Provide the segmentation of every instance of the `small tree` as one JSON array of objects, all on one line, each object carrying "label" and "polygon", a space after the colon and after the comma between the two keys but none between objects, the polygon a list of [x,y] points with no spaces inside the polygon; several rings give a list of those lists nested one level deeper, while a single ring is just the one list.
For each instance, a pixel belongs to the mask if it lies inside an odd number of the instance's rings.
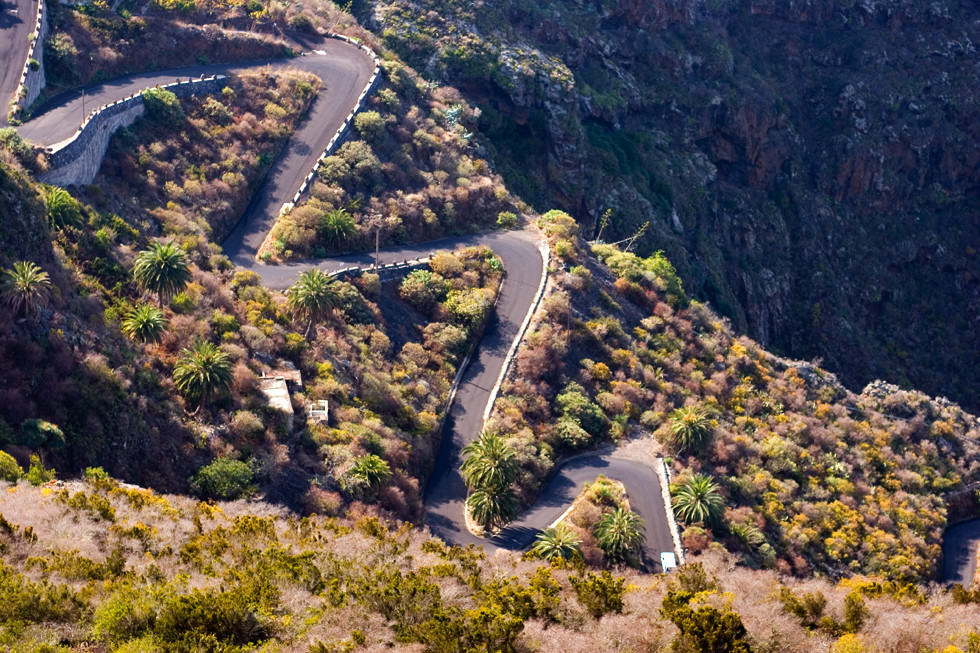
[{"label": "small tree", "polygon": [[191,279],[191,275],[186,254],[171,241],[166,243],[152,243],[149,248],[138,255],[133,271],[134,278],[138,285],[143,289],[157,294],[160,308],[162,308],[164,299],[174,296],[183,290]]},{"label": "small tree", "polygon": [[31,317],[47,304],[51,284],[48,274],[31,261],[19,261],[14,263],[13,268],[5,271],[3,281],[0,287],[0,292],[5,302],[15,314],[22,314],[26,317]]},{"label": "small tree", "polygon": [[682,484],[675,488],[674,496],[672,501],[675,514],[684,521],[690,524],[701,522],[707,525],[717,523],[724,511],[724,500],[719,492],[719,487],[712,477],[704,474],[695,474]]},{"label": "small tree", "polygon": [[130,311],[123,320],[121,325],[123,333],[132,339],[150,343],[158,343],[166,329],[167,322],[161,309],[148,304],[142,304]]},{"label": "small tree", "polygon": [[314,323],[325,318],[337,305],[339,297],[337,283],[326,274],[317,268],[312,268],[300,274],[297,280],[286,292],[288,308],[298,317],[305,318],[308,322],[306,333],[308,335]]},{"label": "small tree", "polygon": [[594,532],[600,547],[609,559],[614,562],[625,562],[638,554],[640,545],[644,540],[642,532],[644,528],[643,521],[634,513],[622,507],[617,507],[611,512],[604,514],[597,524]]},{"label": "small tree", "polygon": [[252,485],[254,476],[251,466],[241,461],[228,458],[219,458],[198,470],[191,483],[191,487],[203,498],[213,499],[234,500],[250,493],[255,489]]},{"label": "small tree", "polygon": [[503,488],[509,486],[515,479],[519,470],[514,450],[499,435],[483,430],[477,440],[464,447],[462,453],[465,458],[461,470],[468,487],[476,489],[489,488]]},{"label": "small tree", "polygon": [[326,245],[335,246],[348,241],[357,234],[357,228],[353,217],[344,209],[337,209],[324,212],[319,219],[317,225],[317,233],[319,237]]},{"label": "small tree", "polygon": [[513,490],[509,485],[505,487],[490,486],[475,490],[467,499],[466,504],[474,520],[485,529],[491,530],[498,525],[511,520],[517,513],[517,501]]},{"label": "small tree", "polygon": [[210,342],[198,341],[192,348],[183,350],[182,355],[174,369],[173,378],[178,390],[189,399],[198,400],[203,404],[213,394],[227,389],[232,384],[232,374],[231,363],[226,353]]},{"label": "small tree", "polygon": [[45,447],[56,450],[66,444],[64,433],[57,425],[40,419],[32,418],[24,421],[21,425],[21,444],[35,450]]},{"label": "small tree", "polygon": [[563,522],[556,526],[544,530],[539,533],[531,550],[534,554],[543,559],[550,560],[557,558],[570,559],[580,551],[580,537]]},{"label": "small tree", "polygon": [[669,432],[672,445],[679,452],[696,452],[704,450],[710,439],[712,432],[712,427],[710,419],[706,412],[701,407],[688,406],[676,410],[671,413],[669,420]]},{"label": "small tree", "polygon": [[355,461],[351,471],[351,475],[366,482],[371,490],[375,491],[386,483],[391,476],[391,471],[387,462],[375,454],[368,454]]}]

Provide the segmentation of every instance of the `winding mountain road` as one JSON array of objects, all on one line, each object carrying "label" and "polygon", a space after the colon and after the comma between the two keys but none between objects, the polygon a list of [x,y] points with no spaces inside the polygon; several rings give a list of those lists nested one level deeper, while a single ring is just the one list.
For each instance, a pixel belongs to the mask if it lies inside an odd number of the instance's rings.
[{"label": "winding mountain road", "polygon": [[[452,249],[461,245],[489,245],[502,259],[506,273],[494,316],[462,376],[443,431],[443,442],[425,494],[426,520],[433,534],[455,544],[481,544],[489,550],[527,548],[538,531],[555,522],[585,485],[601,473],[625,483],[633,507],[646,523],[645,567],[659,570],[659,552],[674,550],[657,475],[650,463],[624,458],[617,451],[585,454],[563,464],[547,485],[539,500],[493,539],[480,539],[467,531],[462,514],[466,491],[459,472],[460,452],[483,427],[483,415],[510,348],[533,302],[545,268],[536,237],[526,232],[498,232],[453,238],[381,252],[381,264],[423,257],[439,249]],[[316,266],[330,272],[353,266],[369,266],[375,261],[372,254],[358,254],[273,266],[258,263],[254,256],[285,202],[290,201],[335,132],[344,121],[373,72],[374,62],[362,51],[342,41],[329,40],[312,53],[292,59],[226,65],[216,64],[134,75],[98,84],[54,99],[39,110],[37,116],[17,129],[24,138],[49,147],[70,138],[91,108],[118,100],[149,87],[182,79],[220,74],[231,75],[261,67],[275,69],[296,68],[318,74],[324,85],[309,114],[264,181],[239,224],[223,243],[224,252],[236,265],[258,272],[267,286],[284,289],[304,270]]]},{"label": "winding mountain road", "polygon": [[944,583],[952,584],[958,583],[969,589],[973,582],[977,569],[977,557],[980,546],[980,519],[972,519],[950,527],[944,532],[943,551],[943,563],[941,579]]},{"label": "winding mountain road", "polygon": [[13,98],[19,87],[21,74],[31,45],[29,38],[34,28],[38,5],[36,0],[0,0],[0,74],[0,126],[7,125],[7,112],[9,103]]}]

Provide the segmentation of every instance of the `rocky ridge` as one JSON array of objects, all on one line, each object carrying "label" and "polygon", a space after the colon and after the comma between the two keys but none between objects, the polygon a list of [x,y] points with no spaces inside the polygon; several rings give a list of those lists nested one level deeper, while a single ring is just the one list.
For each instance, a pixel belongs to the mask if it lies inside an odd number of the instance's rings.
[{"label": "rocky ridge", "polygon": [[858,387],[877,377],[951,397],[973,408],[980,384],[973,372],[980,358],[972,335],[980,318],[978,195],[979,172],[976,41],[980,40],[980,13],[969,3],[735,0],[596,3],[498,3],[473,9],[433,0],[416,4],[430,11],[408,28],[403,2],[382,4],[376,13],[385,43],[428,74],[457,85],[481,105],[487,147],[509,182],[534,204],[559,203],[590,230],[608,209],[613,217],[603,239],[627,238],[648,220],[651,226],[641,239],[644,251],[664,249],[692,289],[766,346],[796,357],[819,357],[849,385]]}]

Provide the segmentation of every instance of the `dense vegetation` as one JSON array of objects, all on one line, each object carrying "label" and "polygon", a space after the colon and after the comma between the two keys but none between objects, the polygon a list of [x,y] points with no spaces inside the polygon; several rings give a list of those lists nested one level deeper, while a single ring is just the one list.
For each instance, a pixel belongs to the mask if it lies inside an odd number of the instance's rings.
[{"label": "dense vegetation", "polygon": [[945,495],[980,479],[977,420],[956,405],[879,383],[869,386],[860,396],[848,392],[832,375],[810,364],[775,358],[744,337],[736,337],[728,325],[705,306],[688,298],[670,264],[659,254],[645,259],[608,245],[592,245],[590,257],[571,217],[553,210],[539,220],[551,243],[555,272],[539,318],[518,352],[516,364],[487,427],[502,435],[516,452],[521,469],[515,487],[525,502],[531,501],[557,460],[574,451],[625,438],[636,429],[654,433],[662,451],[673,458],[675,509],[685,525],[683,544],[694,553],[719,545],[739,554],[745,563],[803,576],[819,573],[839,577],[861,572],[903,581],[925,581],[935,576],[946,519]]},{"label": "dense vegetation", "polygon": [[[231,78],[219,95],[190,98],[181,101],[165,90],[152,89],[143,94],[147,103],[147,116],[113,137],[102,168],[94,183],[86,189],[83,198],[100,210],[112,211],[134,224],[180,237],[183,248],[208,255],[210,242],[219,243],[237,223],[258,185],[322,85],[317,76],[297,71],[273,74],[256,71]],[[131,200],[134,194],[142,199],[136,205]]]},{"label": "dense vegetation", "polygon": [[[354,280],[303,279],[283,295],[262,288],[255,273],[234,271],[209,238],[237,218],[320,82],[305,75],[256,73],[232,79],[220,96],[180,100],[161,90],[147,92],[147,116],[115,137],[97,183],[84,189],[81,203],[60,189],[41,188],[30,182],[22,163],[35,164],[13,135],[5,152],[4,169],[23,197],[22,205],[10,204],[11,215],[30,212],[50,227],[57,255],[32,252],[41,269],[26,261],[9,261],[4,275],[3,300],[15,310],[4,313],[3,359],[7,367],[0,421],[0,439],[24,466],[34,450],[65,474],[97,462],[127,480],[164,488],[190,488],[203,497],[229,498],[260,490],[294,507],[332,513],[350,506],[405,518],[419,514],[418,482],[427,475],[447,392],[457,364],[482,329],[502,274],[500,260],[484,248],[437,255],[427,269],[414,272],[402,289],[368,273]],[[299,414],[296,434],[259,391],[259,374],[297,368],[305,382],[292,395]],[[305,425],[305,407],[313,400],[329,400],[333,426]],[[58,437],[27,427],[39,420],[57,429]],[[11,237],[10,254],[17,254],[19,241]],[[162,230],[168,240],[147,239]],[[145,202],[132,204],[134,190]],[[427,285],[434,291],[419,299]]]},{"label": "dense vegetation", "polygon": [[497,225],[508,226],[507,215],[516,222],[515,203],[523,207],[523,203],[511,197],[499,176],[492,172],[474,133],[477,115],[454,88],[430,86],[411,70],[395,60],[383,62],[385,82],[368,98],[366,110],[355,117],[353,133],[344,144],[323,162],[309,196],[277,222],[265,244],[263,254],[267,260],[369,249],[378,240],[382,246],[433,239]]},{"label": "dense vegetation", "polygon": [[[374,651],[595,651],[677,650],[810,650],[861,651],[977,651],[980,637],[967,626],[980,620],[978,603],[960,603],[949,593],[859,578],[838,583],[785,581],[771,572],[729,567],[730,558],[713,552],[671,577],[590,571],[575,563],[534,561],[507,554],[489,558],[477,550],[450,548],[407,526],[393,531],[372,517],[351,521],[318,517],[302,519],[266,504],[207,504],[119,484],[92,468],[83,482],[34,488],[22,480],[13,487],[0,480],[0,591],[0,646],[16,651],[112,650],[117,651]],[[733,648],[705,648],[705,640]]]},{"label": "dense vegetation", "polygon": [[[527,556],[451,548],[406,523],[421,516],[420,488],[431,471],[451,380],[490,317],[503,272],[499,258],[483,247],[442,253],[393,282],[369,273],[341,280],[307,269],[284,294],[265,288],[254,273],[234,269],[213,242],[235,222],[320,84],[307,75],[258,73],[233,79],[219,96],[181,100],[159,90],[146,93],[147,117],[116,136],[97,183],[73,194],[32,181],[44,163],[10,131],[0,131],[0,367],[0,646],[15,651],[572,651],[705,650],[980,651],[980,593],[932,587],[950,494],[980,479],[977,420],[952,403],[876,382],[856,396],[819,366],[773,357],[686,293],[675,267],[660,252],[644,258],[610,245],[584,243],[571,216],[552,210],[536,222],[551,246],[550,286],[483,437],[465,450],[470,515],[490,531],[532,501],[558,460],[579,451],[642,434],[673,468],[673,506],[694,561],[667,578],[632,572],[642,528],[619,484],[603,477],[592,483],[562,523],[543,532]],[[492,146],[477,126],[499,136],[513,127],[499,111],[482,115],[453,88],[434,86],[389,54],[384,82],[355,122],[355,136],[326,162],[309,198],[279,222],[266,250],[268,259],[365,248],[379,230],[385,243],[433,238],[474,228],[513,227],[531,212],[491,169]],[[195,2],[152,2],[146,18],[96,4],[56,11],[51,72],[65,86],[140,67],[286,52],[277,46],[177,22],[282,25],[298,32],[349,26],[350,17],[329,3]],[[383,42],[413,64],[495,83],[511,92],[568,89],[576,79],[560,60],[520,49],[498,50],[451,29],[455,46],[438,43],[440,16],[385,10]],[[260,373],[303,378],[292,389],[295,429],[259,392]],[[602,171],[613,174],[635,154],[625,141],[594,125],[589,131]],[[540,164],[528,142],[501,160],[506,176],[534,195],[535,181],[513,166],[516,158]],[[140,485],[189,492],[208,502],[262,497],[268,501],[205,503],[118,483],[94,464]],[[306,421],[311,401],[329,402],[329,422]],[[594,92],[590,101],[614,111],[617,94]],[[518,128],[502,143],[511,148],[521,141]],[[215,48],[195,42],[221,33]],[[179,48],[155,47],[172,37]],[[346,8],[367,15],[362,2]]]},{"label": "dense vegetation", "polygon": [[799,358],[819,357],[852,388],[876,378],[951,398],[976,413],[980,387],[974,371],[980,360],[972,335],[979,314],[980,232],[976,231],[978,170],[968,145],[978,139],[977,98],[971,46],[980,36],[977,6],[912,0],[860,3],[838,0],[816,0],[802,4],[763,0],[590,3],[501,1],[482,5],[441,0],[379,0],[373,10],[378,38],[426,77],[456,86],[481,110],[480,129],[489,137],[490,157],[513,191],[540,211],[557,206],[572,214],[592,237],[608,214],[607,240],[625,239],[647,223],[636,250],[645,255],[664,249],[691,290],[763,346]]}]

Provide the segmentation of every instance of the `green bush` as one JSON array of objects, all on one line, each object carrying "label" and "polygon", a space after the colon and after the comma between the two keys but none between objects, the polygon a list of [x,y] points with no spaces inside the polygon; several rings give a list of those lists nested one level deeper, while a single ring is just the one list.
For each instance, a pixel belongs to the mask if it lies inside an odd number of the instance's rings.
[{"label": "green bush", "polygon": [[24,477],[32,486],[38,486],[48,482],[55,478],[55,469],[46,469],[42,464],[40,458],[36,453],[30,456],[30,466],[28,471]]},{"label": "green bush", "polygon": [[556,399],[556,403],[563,416],[575,420],[586,431],[593,436],[597,437],[602,435],[606,422],[604,414],[598,405],[590,401],[583,388],[577,384],[571,382]]},{"label": "green bush", "polygon": [[15,622],[34,623],[73,621],[81,615],[84,605],[83,601],[69,586],[53,585],[47,582],[33,583],[11,567],[0,563],[0,594],[3,598],[0,602],[0,623],[4,623],[4,630]]},{"label": "green bush", "polygon": [[239,498],[250,494],[254,489],[252,485],[254,477],[252,468],[244,462],[228,458],[219,458],[208,465],[201,468],[194,477],[191,483],[192,489],[204,498],[230,500]]},{"label": "green bush", "polygon": [[[239,592],[204,592],[195,589],[191,594],[178,597],[165,605],[157,617],[153,630],[165,641],[196,644],[215,640],[240,646],[259,643],[271,635],[271,627],[254,612],[248,601]],[[225,647],[209,647],[204,650],[226,650]]]},{"label": "green bush", "polygon": [[354,126],[363,139],[373,144],[378,144],[383,141],[385,134],[385,123],[380,114],[376,111],[365,111],[358,114],[354,120]]},{"label": "green bush", "polygon": [[265,431],[265,426],[260,418],[252,412],[243,410],[235,413],[235,414],[229,425],[232,432],[237,436],[245,440],[250,440],[260,437]]},{"label": "green bush", "polygon": [[621,613],[623,609],[623,596],[625,592],[625,579],[613,577],[609,571],[603,571],[598,576],[591,572],[579,577],[573,576],[569,579],[579,600],[592,616],[597,619],[610,612]]},{"label": "green bush", "polygon": [[55,449],[64,446],[65,442],[64,434],[58,426],[52,423],[39,419],[34,418],[26,420],[21,424],[21,444],[35,450],[44,447]]},{"label": "green bush", "polygon": [[416,270],[407,275],[400,285],[399,293],[402,299],[424,314],[431,315],[437,304],[445,299],[450,286],[442,276],[427,270]]},{"label": "green bush", "polygon": [[0,480],[6,481],[11,483],[15,483],[23,475],[23,471],[12,456],[4,451],[0,451]]},{"label": "green bush", "polygon": [[159,123],[175,125],[183,121],[186,117],[179,100],[174,93],[162,88],[153,88],[142,91],[146,115],[149,119]]},{"label": "green bush", "polygon": [[498,213],[497,226],[504,229],[511,229],[517,226],[518,222],[518,218],[516,214],[508,211]]}]

